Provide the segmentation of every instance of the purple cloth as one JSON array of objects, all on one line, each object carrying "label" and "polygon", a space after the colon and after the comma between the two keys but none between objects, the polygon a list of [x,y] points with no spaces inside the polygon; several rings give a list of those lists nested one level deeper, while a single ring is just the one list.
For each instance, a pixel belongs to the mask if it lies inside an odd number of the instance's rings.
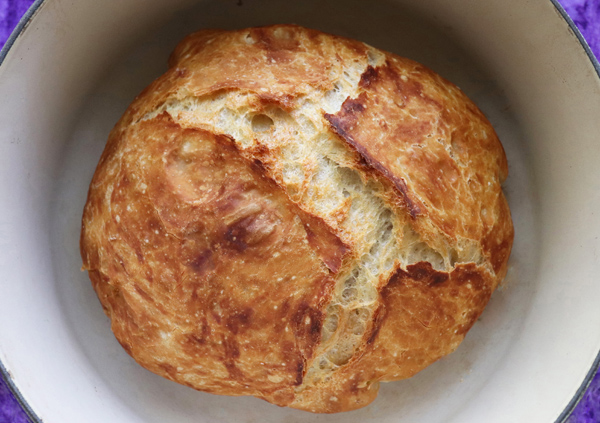
[{"label": "purple cloth", "polygon": [[[20,19],[33,2],[33,0],[0,0],[0,48],[3,46]],[[14,397],[13,397],[0,375],[0,423],[29,423],[29,420]]]},{"label": "purple cloth", "polygon": [[592,382],[581,401],[576,408],[570,417],[567,423],[600,423],[600,371],[599,371]]},{"label": "purple cloth", "polygon": [[[34,1],[32,0],[0,0],[0,47],[2,47],[11,33],[14,27],[16,26],[20,19]],[[1,419],[0,423],[3,423]]]},{"label": "purple cloth", "polygon": [[9,391],[1,377],[0,378],[0,423],[29,423],[29,421],[17,402]]},{"label": "purple cloth", "polygon": [[600,0],[559,0],[569,15],[582,33],[595,55],[600,61]]},{"label": "purple cloth", "polygon": [[[600,58],[600,0],[559,0],[585,37],[595,55]],[[594,379],[582,400],[569,419],[568,423],[600,423],[600,371]],[[33,2],[33,0],[0,0],[0,47],[4,44],[21,17]],[[0,423],[25,423],[29,421],[17,402],[10,393],[3,380],[0,377]]]},{"label": "purple cloth", "polygon": [[[600,59],[600,0],[559,0],[569,15],[573,20],[585,38],[596,57]],[[568,423],[600,423],[600,370],[599,370],[581,401],[577,406],[568,420]]]}]

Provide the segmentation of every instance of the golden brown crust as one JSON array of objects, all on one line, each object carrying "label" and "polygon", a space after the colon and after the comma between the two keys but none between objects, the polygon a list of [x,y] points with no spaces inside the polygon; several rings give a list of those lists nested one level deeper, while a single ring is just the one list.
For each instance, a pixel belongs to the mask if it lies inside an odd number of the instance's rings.
[{"label": "golden brown crust", "polygon": [[366,162],[393,183],[411,217],[420,219],[422,215],[450,238],[485,239],[484,252],[493,265],[495,272],[501,272],[510,251],[507,240],[512,240],[512,224],[508,215],[495,219],[487,213],[507,213],[508,209],[500,186],[508,174],[506,158],[502,146],[489,122],[470,100],[457,88],[421,65],[404,58],[389,57],[383,66],[376,68],[369,66],[361,78],[359,96],[345,101],[339,113],[325,116],[334,130],[359,152]]},{"label": "golden brown crust", "polygon": [[318,412],[340,412],[362,407],[376,398],[379,382],[407,378],[455,349],[478,317],[505,272],[513,235],[510,213],[500,185],[508,173],[504,151],[489,122],[459,89],[419,64],[353,41],[290,25],[234,31],[205,30],[187,37],[169,58],[170,69],[136,98],[112,132],[91,184],[82,224],[81,249],[84,265],[122,347],[143,366],[160,375],[199,390],[228,395],[254,395],[276,404]]},{"label": "golden brown crust", "polygon": [[[163,115],[135,126],[124,136],[142,143],[120,143],[111,160],[119,164],[108,171],[116,171],[110,177],[100,170],[94,179],[84,219],[86,223],[82,246],[84,260],[103,305],[111,317],[115,334],[125,349],[144,366],[175,381],[208,391],[236,395],[277,396],[279,402],[287,401],[301,376],[299,372],[319,341],[323,306],[328,303],[333,280],[317,253],[323,247],[340,248],[330,234],[308,236],[302,223],[313,221],[293,205],[273,182],[263,176],[261,168],[243,159],[229,139],[200,130],[183,129]],[[114,182],[109,203],[95,194],[103,190],[105,177]],[[317,239],[320,248],[313,248],[311,238]]]}]

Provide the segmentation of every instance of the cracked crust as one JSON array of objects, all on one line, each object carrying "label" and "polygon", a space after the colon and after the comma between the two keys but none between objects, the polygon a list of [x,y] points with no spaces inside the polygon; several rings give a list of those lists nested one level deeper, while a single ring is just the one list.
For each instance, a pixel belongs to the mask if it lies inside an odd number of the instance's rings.
[{"label": "cracked crust", "polygon": [[421,65],[354,41],[291,25],[282,25],[236,31],[205,30],[184,38],[169,60],[170,69],[137,97],[111,133],[91,184],[82,222],[81,245],[82,260],[120,344],[140,364],[155,373],[198,390],[227,395],[253,395],[273,403],[316,412],[339,412],[364,407],[376,397],[379,382],[408,378],[456,348],[477,319],[505,272],[513,237],[512,221],[501,185],[507,174],[506,157],[496,134],[482,113],[459,89]]}]

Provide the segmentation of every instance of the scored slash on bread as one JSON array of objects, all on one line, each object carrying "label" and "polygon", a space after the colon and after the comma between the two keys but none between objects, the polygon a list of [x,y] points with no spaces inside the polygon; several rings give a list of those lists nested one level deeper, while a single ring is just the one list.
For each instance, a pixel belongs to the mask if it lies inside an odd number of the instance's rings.
[{"label": "scored slash on bread", "polygon": [[170,69],[138,96],[112,131],[91,184],[83,218],[81,244],[83,262],[119,342],[136,361],[153,372],[198,390],[227,395],[254,395],[276,404],[317,412],[338,412],[364,407],[376,397],[379,382],[407,378],[456,349],[485,306],[505,272],[513,237],[511,215],[500,185],[508,174],[505,153],[492,127],[476,106],[456,87],[420,64],[358,42],[289,24],[236,31],[204,30],[184,38],[170,59]]}]

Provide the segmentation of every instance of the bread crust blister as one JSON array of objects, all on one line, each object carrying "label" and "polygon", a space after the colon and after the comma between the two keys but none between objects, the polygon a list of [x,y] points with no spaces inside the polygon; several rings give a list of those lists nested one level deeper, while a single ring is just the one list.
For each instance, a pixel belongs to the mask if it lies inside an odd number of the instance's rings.
[{"label": "bread crust blister", "polygon": [[407,378],[456,349],[505,275],[514,233],[510,213],[501,185],[508,173],[504,150],[488,120],[458,88],[420,64],[354,41],[289,24],[235,31],[204,30],[184,38],[169,60],[170,69],[137,97],[111,133],[90,187],[82,221],[81,248],[83,262],[119,342],[138,363],[155,373],[198,390],[225,395],[253,395],[273,403],[316,412],[334,413],[364,407],[376,397],[379,382]]}]

